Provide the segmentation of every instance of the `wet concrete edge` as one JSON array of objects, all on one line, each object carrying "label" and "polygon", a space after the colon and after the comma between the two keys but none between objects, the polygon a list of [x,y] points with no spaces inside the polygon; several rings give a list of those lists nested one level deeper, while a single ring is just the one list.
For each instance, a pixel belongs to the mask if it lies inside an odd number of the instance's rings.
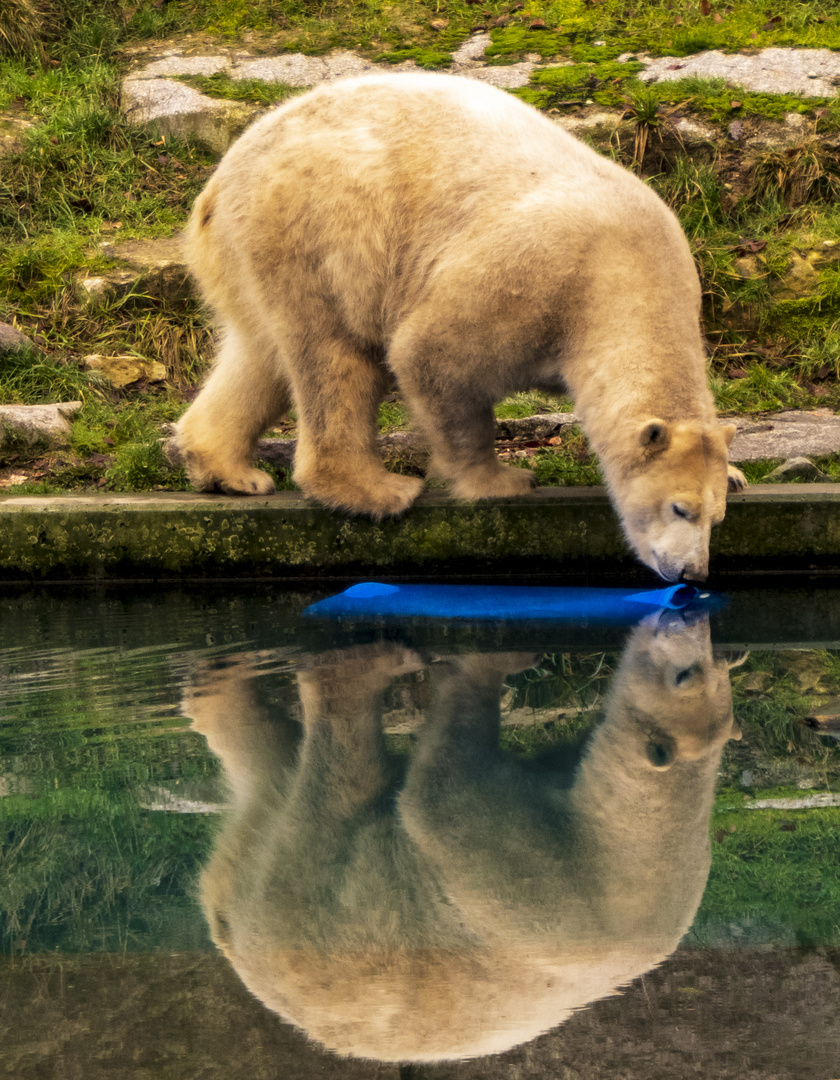
[{"label": "wet concrete edge", "polygon": [[[183,493],[90,496],[10,497],[0,499],[0,581],[225,578],[348,577],[364,574],[419,577],[548,574],[591,580],[650,576],[633,560],[605,491],[599,488],[545,489],[529,496],[464,504],[435,493],[425,494],[404,518],[377,523],[324,510],[295,492],[245,499]],[[764,485],[730,497],[726,521],[713,532],[712,555],[714,573],[840,574],[840,484]]]}]

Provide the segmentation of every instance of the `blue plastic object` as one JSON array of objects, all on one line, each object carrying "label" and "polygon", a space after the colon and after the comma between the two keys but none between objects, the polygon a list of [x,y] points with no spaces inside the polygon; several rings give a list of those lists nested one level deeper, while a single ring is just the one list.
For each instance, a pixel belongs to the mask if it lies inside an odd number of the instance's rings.
[{"label": "blue plastic object", "polygon": [[536,586],[421,585],[396,585],[368,582],[351,586],[343,592],[313,604],[303,612],[306,616],[330,619],[375,619],[422,618],[481,621],[537,621],[630,624],[657,610],[713,610],[725,602],[721,596],[685,584],[652,591],[640,591],[631,589],[575,588]]}]

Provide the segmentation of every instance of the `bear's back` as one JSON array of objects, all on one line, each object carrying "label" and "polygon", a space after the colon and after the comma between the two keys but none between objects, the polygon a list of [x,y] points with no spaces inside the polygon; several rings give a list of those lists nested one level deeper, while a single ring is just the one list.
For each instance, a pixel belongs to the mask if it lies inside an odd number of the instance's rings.
[{"label": "bear's back", "polygon": [[532,195],[587,192],[587,205],[595,207],[599,187],[609,203],[640,201],[653,214],[658,202],[633,175],[597,154],[533,108],[494,87],[462,77],[432,74],[400,74],[361,77],[328,84],[284,105],[259,121],[240,138],[220,165],[212,184],[236,201],[251,192],[279,192],[290,207],[316,202],[320,212],[348,213],[348,206],[374,199],[379,219],[408,223],[430,215],[451,219],[453,227],[474,213],[483,218],[520,205]]}]

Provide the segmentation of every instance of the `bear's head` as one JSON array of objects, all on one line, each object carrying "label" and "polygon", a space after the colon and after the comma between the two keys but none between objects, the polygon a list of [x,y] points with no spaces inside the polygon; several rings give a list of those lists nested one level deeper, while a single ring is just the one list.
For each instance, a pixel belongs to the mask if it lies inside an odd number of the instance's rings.
[{"label": "bear's head", "polygon": [[612,486],[626,535],[640,559],[667,581],[691,580],[704,581],[708,574],[710,530],[724,518],[728,485],[728,446],[736,431],[734,425],[704,424],[697,421],[668,422],[651,418],[639,426],[631,443],[629,465],[619,483]]}]

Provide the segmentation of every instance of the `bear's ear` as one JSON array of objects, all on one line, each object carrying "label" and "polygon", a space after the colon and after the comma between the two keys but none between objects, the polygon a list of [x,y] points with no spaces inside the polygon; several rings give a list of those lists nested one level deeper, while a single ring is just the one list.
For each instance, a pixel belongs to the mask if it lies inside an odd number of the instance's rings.
[{"label": "bear's ear", "polygon": [[721,425],[721,429],[727,446],[728,448],[731,444],[737,431],[736,425],[732,424],[728,424],[724,425]]},{"label": "bear's ear", "polygon": [[657,453],[666,449],[670,442],[671,435],[669,426],[665,421],[657,419],[650,419],[641,430],[639,438],[641,447],[651,453]]}]

